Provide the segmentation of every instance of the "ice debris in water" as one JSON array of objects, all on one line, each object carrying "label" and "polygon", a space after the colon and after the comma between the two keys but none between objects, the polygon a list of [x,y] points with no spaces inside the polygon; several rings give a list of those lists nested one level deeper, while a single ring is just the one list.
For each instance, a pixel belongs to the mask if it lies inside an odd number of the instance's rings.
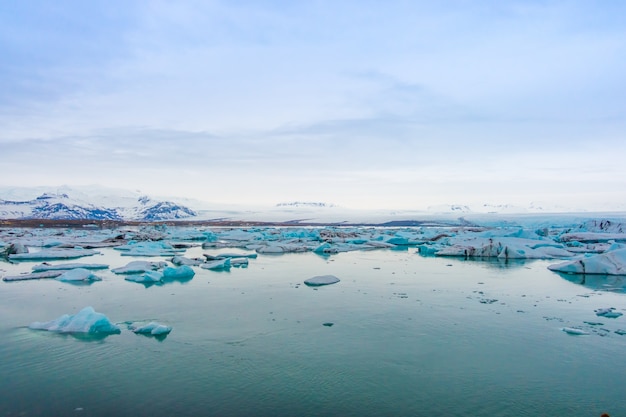
[{"label": "ice debris in water", "polygon": [[589,333],[583,330],[578,328],[565,327],[561,329],[564,332],[571,335],[589,335]]},{"label": "ice debris in water", "polygon": [[172,327],[157,323],[158,322],[151,322],[144,325],[139,325],[134,323],[129,326],[130,330],[137,334],[147,334],[155,336],[160,336],[169,334],[172,330]]},{"label": "ice debris in water", "polygon": [[623,315],[624,314],[616,311],[615,310],[614,312],[615,308],[611,307],[607,308],[602,308],[594,310],[597,316],[599,316],[609,318],[615,318],[619,317]]},{"label": "ice debris in water", "polygon": [[332,275],[324,275],[322,276],[315,276],[304,281],[305,284],[309,286],[319,286],[328,285],[336,283],[340,281],[336,276]]},{"label": "ice debris in water", "polygon": [[74,268],[76,269],[71,269],[63,273],[59,276],[54,279],[65,282],[82,282],[97,281],[101,281],[102,279],[94,274],[90,270],[83,268]]},{"label": "ice debris in water", "polygon": [[74,315],[65,314],[54,320],[47,322],[34,322],[29,325],[29,329],[40,330],[45,330],[53,332],[66,333],[108,334],[119,334],[121,331],[119,327],[111,322],[105,315],[97,312],[89,306],[82,309],[81,311]]}]

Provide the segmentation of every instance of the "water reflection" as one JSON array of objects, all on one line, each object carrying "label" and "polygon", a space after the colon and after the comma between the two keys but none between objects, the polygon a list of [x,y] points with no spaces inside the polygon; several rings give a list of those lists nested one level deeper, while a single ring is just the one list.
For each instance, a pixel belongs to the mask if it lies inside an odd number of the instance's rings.
[{"label": "water reflection", "polygon": [[570,282],[595,290],[606,291],[620,293],[626,293],[626,276],[607,275],[569,274],[559,272],[555,272],[562,278]]}]

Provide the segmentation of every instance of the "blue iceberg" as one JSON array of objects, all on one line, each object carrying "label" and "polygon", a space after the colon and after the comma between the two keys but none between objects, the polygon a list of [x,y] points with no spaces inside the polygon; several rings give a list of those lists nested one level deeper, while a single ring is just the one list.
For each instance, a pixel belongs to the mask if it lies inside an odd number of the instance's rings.
[{"label": "blue iceberg", "polygon": [[64,333],[106,334],[119,334],[121,331],[119,327],[111,322],[104,314],[96,312],[92,307],[89,306],[82,309],[81,311],[74,315],[65,314],[54,320],[47,322],[33,322],[28,327],[35,330],[45,330],[53,332]]}]

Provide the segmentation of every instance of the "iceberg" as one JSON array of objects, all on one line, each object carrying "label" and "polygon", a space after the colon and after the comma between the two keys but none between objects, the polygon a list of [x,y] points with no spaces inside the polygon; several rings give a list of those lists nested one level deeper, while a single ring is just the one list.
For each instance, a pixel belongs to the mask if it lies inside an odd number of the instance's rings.
[{"label": "iceberg", "polygon": [[32,270],[36,272],[44,271],[65,270],[75,269],[78,268],[94,270],[97,269],[106,269],[110,267],[105,264],[94,264],[74,263],[70,263],[60,264],[54,265],[46,263],[41,263],[43,264],[36,265],[32,267]]},{"label": "iceberg", "polygon": [[153,271],[161,269],[167,266],[166,262],[135,261],[134,261],[133,261],[124,266],[112,269],[111,271],[116,274],[136,274],[145,272],[149,271]]},{"label": "iceberg", "polygon": [[215,270],[229,269],[231,266],[231,259],[229,258],[224,258],[224,259],[207,262],[199,266],[204,269]]},{"label": "iceberg", "polygon": [[548,266],[548,269],[557,272],[576,274],[594,274],[617,275],[626,275],[626,248],[619,248],[600,254],[592,255],[579,259],[570,261]]},{"label": "iceberg", "polygon": [[195,271],[191,267],[186,265],[183,265],[175,268],[173,267],[168,267],[163,270],[163,279],[170,280],[184,280],[191,279],[195,275]]},{"label": "iceberg", "polygon": [[171,260],[171,262],[175,265],[179,266],[183,265],[194,266],[198,266],[205,262],[203,259],[199,258],[188,258],[181,256],[174,256]]},{"label": "iceberg", "polygon": [[40,272],[35,272],[27,274],[23,274],[14,276],[7,276],[3,277],[3,281],[9,282],[16,281],[32,280],[45,279],[55,278],[63,274],[66,271],[42,271]]},{"label": "iceberg", "polygon": [[125,276],[125,280],[133,282],[148,284],[152,284],[162,282],[163,278],[163,273],[158,271],[148,271],[142,274],[132,274],[126,277]]},{"label": "iceberg", "polygon": [[71,259],[98,254],[101,252],[89,249],[79,249],[76,248],[72,249],[56,249],[42,250],[38,252],[30,253],[9,254],[9,259],[13,261],[47,260],[64,259]]},{"label": "iceberg", "polygon": [[121,331],[119,327],[111,322],[104,314],[98,313],[91,307],[89,306],[84,308],[75,315],[70,315],[66,314],[54,320],[47,322],[33,322],[28,327],[34,330],[44,330],[61,333],[75,333],[98,334],[119,334]]},{"label": "iceberg", "polygon": [[160,324],[156,322],[150,322],[150,323],[143,325],[132,324],[128,327],[131,331],[137,334],[143,334],[155,336],[163,336],[168,334],[172,331],[172,327]]},{"label": "iceberg", "polygon": [[176,249],[169,243],[160,241],[156,242],[150,241],[137,242],[133,241],[125,245],[115,247],[115,249],[121,251],[123,256],[143,256],[147,257],[166,256],[174,256],[177,254],[185,251],[185,249]]},{"label": "iceberg", "polygon": [[83,268],[75,268],[64,272],[54,279],[65,282],[82,282],[101,281],[101,278],[93,274],[90,270]]},{"label": "iceberg", "polygon": [[333,284],[341,281],[334,275],[324,275],[322,276],[316,276],[308,279],[304,281],[305,284],[309,286],[320,286]]}]

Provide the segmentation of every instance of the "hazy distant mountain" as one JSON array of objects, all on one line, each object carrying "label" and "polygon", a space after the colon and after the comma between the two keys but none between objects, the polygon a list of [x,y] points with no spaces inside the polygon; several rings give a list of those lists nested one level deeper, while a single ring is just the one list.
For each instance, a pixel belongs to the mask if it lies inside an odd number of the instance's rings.
[{"label": "hazy distant mountain", "polygon": [[[29,200],[12,200],[0,199],[0,219],[45,219],[68,220],[125,220],[158,221],[188,218],[197,216],[196,212],[189,208],[170,201],[157,201],[145,196],[133,198],[127,195],[102,195],[97,198],[88,196],[83,193],[63,187],[63,193],[45,192],[37,197]],[[12,189],[14,195],[16,190]],[[26,194],[20,191],[21,195]]]},{"label": "hazy distant mountain", "polygon": [[334,204],[330,204],[322,202],[302,202],[297,201],[293,202],[285,202],[276,204],[276,207],[295,207],[302,208],[300,207],[315,208],[325,208],[336,207]]}]

